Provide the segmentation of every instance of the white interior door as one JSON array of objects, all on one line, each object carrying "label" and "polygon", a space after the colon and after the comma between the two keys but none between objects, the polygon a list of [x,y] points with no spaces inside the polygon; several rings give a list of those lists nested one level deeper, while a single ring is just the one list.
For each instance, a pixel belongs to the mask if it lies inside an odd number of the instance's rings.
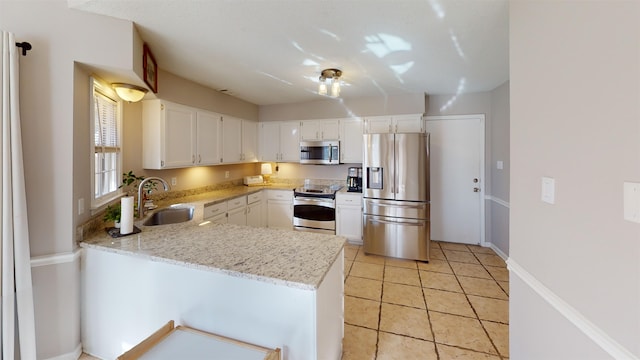
[{"label": "white interior door", "polygon": [[450,242],[472,244],[480,244],[484,242],[484,213],[483,209],[484,177],[484,115],[465,115],[463,116],[449,116],[427,117],[426,128],[430,134],[430,157],[431,239]]}]

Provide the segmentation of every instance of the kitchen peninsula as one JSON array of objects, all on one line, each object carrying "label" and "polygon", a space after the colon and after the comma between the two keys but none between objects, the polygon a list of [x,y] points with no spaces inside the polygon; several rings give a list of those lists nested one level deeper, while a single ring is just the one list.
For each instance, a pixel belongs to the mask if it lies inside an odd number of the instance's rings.
[{"label": "kitchen peninsula", "polygon": [[158,226],[144,226],[138,221],[142,233],[114,239],[102,232],[82,242],[82,339],[85,352],[106,359],[113,359],[139,342],[169,320],[191,327],[267,347],[281,347],[284,359],[340,359],[343,333],[343,237],[302,232],[203,222],[202,217],[205,201],[195,202],[196,210],[193,219],[183,223]]}]

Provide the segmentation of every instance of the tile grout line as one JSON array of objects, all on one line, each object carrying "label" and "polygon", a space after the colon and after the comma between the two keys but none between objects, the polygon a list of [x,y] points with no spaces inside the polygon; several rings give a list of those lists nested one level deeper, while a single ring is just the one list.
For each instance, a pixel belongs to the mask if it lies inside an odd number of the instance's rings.
[{"label": "tile grout line", "polygon": [[[500,359],[503,360],[504,358],[489,333],[484,324],[481,320],[474,306],[470,301],[467,293],[463,287],[462,289],[466,298],[473,310],[477,317],[477,319],[490,342],[497,354]],[[484,270],[488,272],[484,265],[476,255],[475,253],[471,252],[481,265]],[[493,279],[493,276],[490,272],[489,274],[500,289],[504,292],[504,290],[499,285],[495,279]],[[455,278],[459,281],[457,274]],[[507,297],[508,299],[508,294]]]},{"label": "tile grout line", "polygon": [[[422,280],[422,278],[419,266],[415,265],[418,267],[418,273],[423,301],[425,305],[425,311],[426,311],[430,329],[433,340],[433,344],[437,359],[440,360],[440,356],[438,347],[436,341],[436,336],[434,331],[429,308],[425,294],[423,285]],[[439,244],[438,243],[438,248],[440,248]]]},{"label": "tile grout line", "polygon": [[[508,355],[503,355],[498,349],[475,308],[469,298],[470,294],[463,288],[459,277],[464,275],[460,275],[451,267],[452,262],[470,264],[470,263],[462,261],[450,261],[438,243],[437,248],[444,254],[444,259],[437,259],[447,265],[459,286],[463,294],[475,317],[448,313],[449,312],[436,311],[434,312],[472,319],[479,321],[485,335],[489,340],[495,353],[486,352],[476,349],[463,347],[456,345],[437,342],[433,326],[431,315],[432,310],[428,307],[425,289],[431,289],[451,293],[458,293],[460,292],[443,289],[432,288],[423,286],[422,271],[434,273],[445,274],[438,271],[433,271],[430,269],[421,269],[416,260],[412,262],[415,267],[400,266],[388,263],[386,257],[382,263],[376,262],[356,261],[359,255],[364,255],[362,246],[356,248],[355,255],[349,267],[345,276],[345,285],[348,278],[352,276],[351,272],[356,262],[363,263],[383,265],[382,277],[378,308],[379,312],[376,333],[376,341],[373,360],[378,359],[380,348],[380,338],[381,332],[422,341],[431,342],[431,341],[403,333],[398,333],[381,330],[382,311],[382,307],[385,290],[385,284],[390,284],[415,288],[416,285],[406,283],[391,281],[385,281],[387,273],[387,266],[394,268],[413,269],[418,271],[418,280],[424,306],[424,309],[405,304],[397,304],[390,302],[392,305],[410,309],[422,310],[426,311],[430,329],[433,338],[432,342],[438,360],[442,356],[439,351],[438,344],[463,350],[497,357],[501,359],[508,359]],[[509,301],[509,296],[493,274],[488,271],[486,264],[482,262],[477,254],[465,245],[466,253],[471,253],[473,257],[489,275],[490,279],[483,277],[476,277],[480,280],[492,280],[507,297],[507,301]],[[483,298],[505,301],[502,299],[479,295],[474,295]],[[487,322],[509,326],[510,325],[497,321],[487,320]],[[365,329],[371,329],[362,325],[348,324],[352,326]],[[377,281],[377,279],[366,278],[358,276],[353,277],[356,278]],[[362,298],[358,296],[352,297],[372,301],[368,298]],[[463,276],[476,279],[475,276]]]}]

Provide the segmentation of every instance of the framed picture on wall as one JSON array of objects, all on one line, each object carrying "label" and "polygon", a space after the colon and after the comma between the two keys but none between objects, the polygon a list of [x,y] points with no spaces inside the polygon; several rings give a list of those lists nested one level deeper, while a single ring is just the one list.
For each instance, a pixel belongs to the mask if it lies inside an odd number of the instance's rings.
[{"label": "framed picture on wall", "polygon": [[157,79],[158,73],[156,61],[147,44],[145,43],[143,47],[143,67],[144,81],[150,88],[154,93],[157,93],[158,86],[157,85]]}]

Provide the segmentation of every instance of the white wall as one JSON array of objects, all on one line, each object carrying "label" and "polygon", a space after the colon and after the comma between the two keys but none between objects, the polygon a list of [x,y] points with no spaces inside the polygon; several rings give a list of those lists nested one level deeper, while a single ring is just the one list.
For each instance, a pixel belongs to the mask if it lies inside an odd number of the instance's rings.
[{"label": "white wall", "polygon": [[[509,239],[508,235],[509,223],[508,209],[509,203],[509,176],[508,172],[509,160],[509,83],[506,82],[490,92],[444,95],[430,95],[427,115],[432,116],[479,114],[485,115],[485,225],[485,241],[491,244],[493,248],[503,256],[509,256]],[[495,160],[502,160],[505,166],[504,170],[496,170]]]},{"label": "white wall", "polygon": [[18,41],[29,41],[34,47],[26,57],[20,57],[21,107],[27,199],[31,252],[32,256],[50,257],[63,262],[34,268],[32,275],[35,299],[37,357],[43,358],[76,353],[79,348],[79,301],[78,258],[67,255],[74,251],[75,217],[74,185],[81,181],[87,181],[88,175],[78,179],[74,175],[77,169],[74,163],[74,122],[84,120],[74,110],[74,86],[75,72],[74,61],[96,64],[108,64],[112,68],[132,69],[133,25],[128,22],[71,11],[64,0],[40,1],[16,1],[0,0],[0,23],[4,31],[14,32]]},{"label": "white wall", "polygon": [[301,103],[270,105],[260,106],[259,113],[259,121],[307,120],[312,119],[339,118],[385,115],[414,114],[421,114],[427,112],[428,96],[423,93],[417,93],[408,95],[388,96],[370,97],[351,99],[342,99],[344,98],[321,100]]},{"label": "white wall", "polygon": [[[511,1],[510,6],[511,205],[510,251],[511,281],[511,359],[562,359],[606,358],[599,353],[584,354],[584,343],[600,342],[617,358],[640,358],[640,224],[623,220],[623,181],[640,182],[640,5],[638,1]],[[543,176],[556,178],[555,205],[541,202],[541,180]],[[571,326],[561,325],[572,313]],[[591,334],[592,338],[585,342],[584,334]]]},{"label": "white wall", "polygon": [[[510,179],[509,175],[510,163],[510,137],[509,133],[510,125],[509,110],[510,112],[509,83],[508,81],[491,92],[491,103],[492,115],[490,131],[490,154],[487,158],[488,163],[486,167],[491,179],[489,194],[486,211],[490,217],[487,222],[487,228],[490,235],[489,239],[495,250],[499,250],[503,255],[509,255],[509,189]],[[497,169],[497,161],[502,161],[503,169]]]}]

